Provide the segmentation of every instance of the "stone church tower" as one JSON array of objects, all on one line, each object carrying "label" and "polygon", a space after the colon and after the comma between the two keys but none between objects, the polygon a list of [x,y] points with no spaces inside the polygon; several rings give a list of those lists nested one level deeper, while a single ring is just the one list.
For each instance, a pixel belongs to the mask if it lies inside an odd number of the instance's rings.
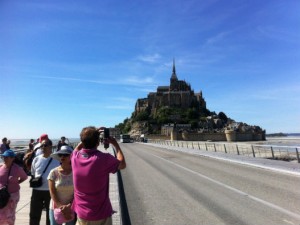
[{"label": "stone church tower", "polygon": [[170,80],[170,86],[159,86],[156,92],[149,93],[147,98],[138,99],[135,106],[135,114],[145,110],[150,110],[151,114],[155,113],[157,109],[163,106],[167,106],[173,108],[180,108],[182,109],[195,108],[199,110],[202,109],[206,109],[206,102],[202,96],[202,92],[196,93],[192,90],[190,84],[188,84],[184,81],[178,80],[176,72],[175,64],[175,60],[173,60],[173,65],[172,74]]}]

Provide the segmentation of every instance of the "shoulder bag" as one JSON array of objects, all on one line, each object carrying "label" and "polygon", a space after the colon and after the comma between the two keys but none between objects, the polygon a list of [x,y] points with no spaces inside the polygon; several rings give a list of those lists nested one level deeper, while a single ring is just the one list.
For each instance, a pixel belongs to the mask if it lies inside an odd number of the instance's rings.
[{"label": "shoulder bag", "polygon": [[8,185],[9,177],[11,169],[11,167],[14,165],[10,165],[12,166],[10,167],[7,179],[6,185],[1,188],[0,191],[0,209],[4,208],[7,204],[9,200],[10,196],[10,193],[8,191]]},{"label": "shoulder bag", "polygon": [[30,187],[32,188],[36,188],[42,186],[43,182],[42,177],[45,172],[47,169],[52,160],[52,158],[51,158],[48,163],[41,176],[39,177],[34,177],[33,174],[29,182],[30,183]]}]

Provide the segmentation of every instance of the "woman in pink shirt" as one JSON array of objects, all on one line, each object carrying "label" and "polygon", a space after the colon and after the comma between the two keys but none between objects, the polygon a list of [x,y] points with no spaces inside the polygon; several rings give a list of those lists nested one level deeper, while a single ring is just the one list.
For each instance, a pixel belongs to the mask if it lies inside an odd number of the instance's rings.
[{"label": "woman in pink shirt", "polygon": [[7,184],[8,188],[8,192],[10,193],[10,198],[7,204],[4,208],[0,209],[0,224],[6,224],[13,225],[15,221],[15,216],[17,205],[19,201],[20,197],[20,185],[18,185],[27,179],[27,175],[23,169],[21,167],[14,163],[15,156],[16,156],[13,150],[6,150],[1,156],[4,162],[4,164],[0,165],[0,189]]}]

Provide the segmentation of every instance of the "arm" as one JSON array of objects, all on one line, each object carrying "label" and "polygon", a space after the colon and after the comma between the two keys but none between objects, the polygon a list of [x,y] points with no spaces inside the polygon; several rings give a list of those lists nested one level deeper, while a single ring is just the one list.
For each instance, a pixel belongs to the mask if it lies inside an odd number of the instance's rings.
[{"label": "arm", "polygon": [[49,179],[48,182],[49,189],[52,200],[53,200],[56,207],[54,208],[58,208],[62,206],[62,205],[59,201],[57,196],[57,192],[55,187],[55,183],[54,181]]},{"label": "arm", "polygon": [[35,176],[35,166],[36,158],[34,158],[31,165],[31,176]]},{"label": "arm", "polygon": [[76,147],[75,147],[74,151],[78,151],[82,149],[83,147],[83,143],[81,142],[80,141]]},{"label": "arm", "polygon": [[23,168],[19,168],[19,175],[18,182],[19,184],[23,182],[27,179],[28,179],[28,177]]},{"label": "arm", "polygon": [[121,149],[119,145],[116,140],[112,137],[109,137],[108,139],[109,141],[114,147],[116,151],[116,157],[120,162],[118,169],[121,170],[126,168],[126,163],[125,158]]}]

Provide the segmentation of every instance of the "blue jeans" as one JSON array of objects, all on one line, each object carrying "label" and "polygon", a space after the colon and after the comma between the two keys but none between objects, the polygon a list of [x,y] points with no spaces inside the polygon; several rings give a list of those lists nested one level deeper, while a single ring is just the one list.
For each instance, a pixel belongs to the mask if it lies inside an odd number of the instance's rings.
[{"label": "blue jeans", "polygon": [[[53,209],[49,209],[49,214],[50,224],[53,225],[61,225],[57,223],[54,218],[54,213]],[[75,223],[75,218],[74,220],[69,222],[65,223],[65,225],[75,225],[76,221]]]}]

